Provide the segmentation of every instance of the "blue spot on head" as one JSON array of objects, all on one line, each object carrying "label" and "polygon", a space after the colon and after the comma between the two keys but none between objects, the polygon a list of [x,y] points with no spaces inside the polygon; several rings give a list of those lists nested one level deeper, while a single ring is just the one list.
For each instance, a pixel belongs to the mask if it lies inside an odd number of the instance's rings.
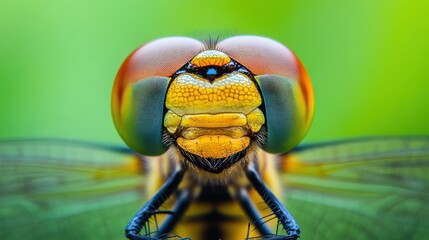
[{"label": "blue spot on head", "polygon": [[208,76],[213,75],[217,75],[217,70],[214,68],[208,68],[207,71],[207,73],[206,73]]}]

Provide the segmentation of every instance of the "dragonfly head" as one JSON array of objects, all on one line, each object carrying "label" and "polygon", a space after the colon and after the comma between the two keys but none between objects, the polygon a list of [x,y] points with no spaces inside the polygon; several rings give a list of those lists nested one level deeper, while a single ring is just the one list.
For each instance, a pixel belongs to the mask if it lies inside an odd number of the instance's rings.
[{"label": "dragonfly head", "polygon": [[267,38],[252,36],[240,36],[225,39],[210,49],[197,40],[181,37],[167,38],[154,41],[138,49],[128,57],[118,73],[113,90],[112,107],[115,124],[120,134],[130,147],[145,155],[160,155],[172,144],[190,162],[200,168],[213,173],[219,173],[243,158],[249,150],[258,147],[272,153],[283,153],[295,146],[302,138],[307,130],[311,121],[313,110],[313,96],[310,82],[304,67],[293,53],[280,43]]}]

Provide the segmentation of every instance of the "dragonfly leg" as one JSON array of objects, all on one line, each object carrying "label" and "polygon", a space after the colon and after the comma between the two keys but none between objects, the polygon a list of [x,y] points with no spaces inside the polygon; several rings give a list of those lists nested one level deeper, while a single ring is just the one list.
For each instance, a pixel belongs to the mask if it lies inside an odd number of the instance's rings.
[{"label": "dragonfly leg", "polygon": [[262,180],[254,164],[252,162],[246,166],[245,172],[247,177],[253,186],[264,201],[273,212],[276,216],[280,223],[284,228],[289,235],[279,238],[281,236],[273,236],[272,240],[273,239],[296,239],[300,237],[300,230],[298,224],[286,208],[276,197]]},{"label": "dragonfly leg", "polygon": [[154,215],[161,206],[168,198],[172,193],[177,190],[178,186],[182,180],[187,168],[183,167],[178,167],[169,177],[157,193],[145,204],[128,224],[125,230],[125,235],[128,239],[133,240],[149,240],[155,238],[151,237],[143,236],[139,234],[143,226],[149,221],[150,217]]},{"label": "dragonfly leg", "polygon": [[179,196],[176,204],[173,210],[173,214],[169,215],[168,217],[163,223],[160,227],[157,232],[156,237],[161,237],[164,235],[168,234],[173,228],[183,215],[183,214],[188,208],[191,202],[192,198],[192,194],[191,194],[189,189],[186,189],[182,190]]},{"label": "dragonfly leg", "polygon": [[251,221],[251,224],[256,227],[257,230],[263,235],[272,235],[272,233],[270,229],[265,225],[258,211],[251,200],[246,189],[242,188],[240,188],[237,195],[240,204],[245,213],[247,214]]}]

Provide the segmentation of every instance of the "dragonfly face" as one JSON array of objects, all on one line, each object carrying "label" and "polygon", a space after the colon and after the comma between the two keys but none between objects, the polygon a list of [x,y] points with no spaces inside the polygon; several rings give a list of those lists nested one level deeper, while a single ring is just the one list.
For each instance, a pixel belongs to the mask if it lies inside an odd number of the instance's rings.
[{"label": "dragonfly face", "polygon": [[259,147],[271,153],[281,153],[290,149],[300,141],[310,124],[313,108],[313,97],[310,81],[301,63],[291,51],[279,43],[267,38],[252,36],[240,36],[226,39],[213,46],[207,46],[196,40],[188,38],[167,38],[154,41],[143,46],[131,54],[122,66],[116,78],[113,92],[112,109],[116,126],[120,134],[130,147],[145,155],[160,155],[170,146],[190,163],[203,170],[213,173],[220,173],[244,158],[250,149]]},{"label": "dragonfly face", "polygon": [[[171,141],[173,141],[183,155],[195,165],[209,172],[218,173],[242,159],[251,143],[251,138],[255,139],[265,121],[264,113],[258,108],[262,104],[262,100],[252,76],[249,71],[228,57],[225,53],[215,50],[207,50],[198,54],[188,63],[176,73],[166,95],[166,107],[168,111],[164,118],[164,125],[170,134]],[[227,157],[228,161],[221,161]]]}]

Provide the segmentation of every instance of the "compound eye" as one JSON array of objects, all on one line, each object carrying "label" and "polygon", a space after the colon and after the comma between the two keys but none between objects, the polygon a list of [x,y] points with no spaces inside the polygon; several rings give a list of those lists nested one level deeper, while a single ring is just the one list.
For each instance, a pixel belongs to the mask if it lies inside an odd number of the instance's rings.
[{"label": "compound eye", "polygon": [[268,38],[257,36],[238,36],[226,39],[218,43],[218,47],[232,58],[242,64],[254,74],[257,75],[262,75],[269,74],[278,75],[296,80],[298,74],[298,62],[296,56],[286,47],[282,44],[278,42]]},{"label": "compound eye", "polygon": [[217,47],[228,55],[251,71],[258,83],[262,94],[265,110],[268,139],[262,147],[264,150],[273,153],[282,153],[288,151],[297,144],[304,136],[310,125],[314,108],[314,101],[311,83],[307,73],[304,67],[294,53],[279,42],[264,37],[252,36],[239,36],[226,39],[218,43]]},{"label": "compound eye", "polygon": [[113,88],[112,95],[112,113],[115,125],[119,133],[125,142],[134,150],[144,155],[160,155],[166,151],[166,147],[162,142],[163,113],[164,109],[165,96],[171,76],[204,48],[204,44],[194,39],[185,37],[170,37],[153,41],[137,49],[129,55],[122,65],[117,74]]}]

